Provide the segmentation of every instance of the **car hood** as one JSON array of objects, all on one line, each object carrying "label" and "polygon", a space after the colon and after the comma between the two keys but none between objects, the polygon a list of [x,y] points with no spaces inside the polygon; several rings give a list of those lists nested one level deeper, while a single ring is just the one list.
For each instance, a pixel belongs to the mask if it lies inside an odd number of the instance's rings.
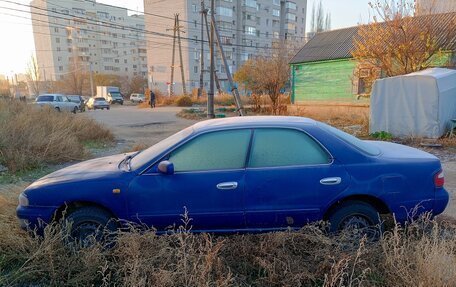
[{"label": "car hood", "polygon": [[109,176],[118,174],[123,172],[123,170],[119,169],[119,163],[129,154],[121,154],[100,158],[90,160],[78,163],[54,172],[34,182],[30,187],[59,183],[80,181],[83,180],[90,180],[104,178],[108,178]]},{"label": "car hood", "polygon": [[394,143],[381,141],[366,141],[378,147],[381,151],[381,157],[385,158],[400,159],[407,159],[428,160],[438,160],[438,158],[431,154],[416,148]]}]

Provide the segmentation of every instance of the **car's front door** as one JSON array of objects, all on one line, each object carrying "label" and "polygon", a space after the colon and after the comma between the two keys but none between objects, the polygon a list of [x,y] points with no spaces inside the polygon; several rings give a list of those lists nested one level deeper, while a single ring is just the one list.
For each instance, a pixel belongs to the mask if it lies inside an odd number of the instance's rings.
[{"label": "car's front door", "polygon": [[132,220],[137,220],[161,230],[165,229],[170,226],[177,226],[182,225],[183,215],[186,209],[191,220],[189,223],[193,230],[235,230],[245,227],[243,196],[245,181],[245,165],[251,137],[251,130],[247,129],[220,131],[202,134],[194,138],[177,148],[164,158],[173,163],[175,168],[174,174],[168,175],[157,172],[153,167],[150,171],[138,176],[130,186],[129,212]]},{"label": "car's front door", "polygon": [[255,129],[246,175],[246,190],[245,194],[246,222],[248,228],[257,229],[272,229],[290,227],[301,227],[309,222],[317,220],[321,217],[320,211],[322,198],[330,197],[346,188],[349,182],[349,177],[343,166],[334,161],[326,150],[309,135],[300,130],[276,128]]}]

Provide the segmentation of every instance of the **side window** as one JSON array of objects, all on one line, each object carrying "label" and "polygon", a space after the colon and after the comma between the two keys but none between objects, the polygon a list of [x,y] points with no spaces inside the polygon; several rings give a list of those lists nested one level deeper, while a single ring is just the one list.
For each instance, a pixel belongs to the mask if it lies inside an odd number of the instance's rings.
[{"label": "side window", "polygon": [[200,135],[171,153],[169,159],[174,165],[176,172],[206,170],[214,170],[235,169],[244,168],[251,135],[251,130],[233,130],[229,131],[224,131],[216,132]]},{"label": "side window", "polygon": [[330,162],[330,157],[326,151],[308,135],[300,131],[289,129],[280,129],[257,129],[254,133],[254,139],[252,145],[252,150],[249,163],[249,167],[274,167],[281,166],[304,165],[325,164]]},{"label": "side window", "polygon": [[57,102],[62,102],[62,100],[61,96],[57,96],[56,99]]}]

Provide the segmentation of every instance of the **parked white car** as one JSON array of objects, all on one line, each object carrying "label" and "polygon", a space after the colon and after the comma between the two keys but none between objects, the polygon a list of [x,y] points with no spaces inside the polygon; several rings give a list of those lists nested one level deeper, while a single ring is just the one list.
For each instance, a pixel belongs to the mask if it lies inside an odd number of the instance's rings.
[{"label": "parked white car", "polygon": [[41,106],[50,106],[59,112],[62,111],[66,111],[76,113],[79,109],[79,105],[70,101],[69,100],[65,95],[59,94],[42,94],[37,97],[35,101],[35,104]]},{"label": "parked white car", "polygon": [[145,98],[144,94],[134,93],[133,92],[130,96],[130,101],[133,103],[141,103],[145,101]]}]

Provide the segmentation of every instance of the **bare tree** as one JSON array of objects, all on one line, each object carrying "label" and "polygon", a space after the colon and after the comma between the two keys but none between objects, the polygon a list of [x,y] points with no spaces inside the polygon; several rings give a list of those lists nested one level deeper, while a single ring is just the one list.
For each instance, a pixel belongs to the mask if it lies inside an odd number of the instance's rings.
[{"label": "bare tree", "polygon": [[312,7],[311,24],[311,32],[315,32],[316,33],[328,30],[332,29],[331,28],[331,14],[328,12],[325,13],[323,6],[322,1],[320,0],[317,7],[315,6],[315,2],[314,2]]},{"label": "bare tree", "polygon": [[439,61],[448,42],[455,41],[456,23],[456,18],[454,14],[449,14],[444,17],[426,16],[413,17],[415,10],[414,4],[401,0],[370,3],[371,8],[374,13],[373,22],[367,25],[361,25],[358,30],[358,34],[354,40],[354,49],[351,54],[358,62],[373,67],[388,76],[393,76],[405,74],[420,70],[425,69]]},{"label": "bare tree", "polygon": [[34,96],[37,96],[40,92],[40,73],[38,65],[36,58],[32,55],[31,56],[30,61],[27,66],[26,75],[27,81],[29,85]]},{"label": "bare tree", "polygon": [[290,69],[288,63],[294,50],[289,47],[284,43],[277,43],[271,54],[259,56],[256,58],[245,62],[235,74],[234,77],[235,81],[242,84],[244,88],[253,92],[254,93],[263,93],[267,94],[271,102],[272,113],[277,114],[279,107],[279,99],[281,91],[289,81],[290,73]]}]

